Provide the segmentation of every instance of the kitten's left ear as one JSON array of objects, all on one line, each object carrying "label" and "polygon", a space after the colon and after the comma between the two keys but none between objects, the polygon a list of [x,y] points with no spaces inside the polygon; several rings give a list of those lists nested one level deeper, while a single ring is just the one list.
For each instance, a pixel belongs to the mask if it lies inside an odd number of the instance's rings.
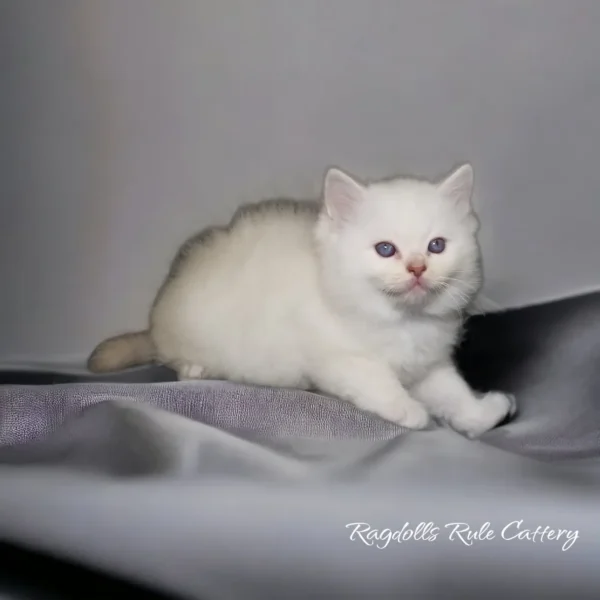
[{"label": "kitten's left ear", "polygon": [[465,163],[457,168],[442,181],[438,185],[438,190],[446,197],[455,203],[457,207],[461,206],[467,213],[473,210],[472,202],[474,183],[473,167],[468,163]]}]

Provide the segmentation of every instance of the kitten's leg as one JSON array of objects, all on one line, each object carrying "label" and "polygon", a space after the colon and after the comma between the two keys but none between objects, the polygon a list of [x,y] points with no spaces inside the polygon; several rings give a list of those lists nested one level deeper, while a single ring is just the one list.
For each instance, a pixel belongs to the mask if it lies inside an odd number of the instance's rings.
[{"label": "kitten's leg", "polygon": [[198,380],[203,379],[204,372],[205,370],[202,366],[191,363],[185,362],[179,362],[175,367],[176,373],[177,371],[178,380],[182,381],[189,380]]},{"label": "kitten's leg", "polygon": [[415,398],[423,402],[429,409],[433,415],[447,421],[450,426],[466,435],[470,438],[474,438],[493,428],[507,416],[515,413],[516,409],[515,398],[511,395],[495,391],[487,392],[480,399],[464,380],[453,365],[448,364],[436,368],[422,381],[411,390]]},{"label": "kitten's leg", "polygon": [[358,408],[375,413],[385,419],[410,429],[422,429],[428,426],[431,418],[425,408],[413,399],[403,387],[392,370],[385,365],[372,360],[358,357],[342,357],[322,361],[310,375],[314,384],[322,391],[354,403]]}]

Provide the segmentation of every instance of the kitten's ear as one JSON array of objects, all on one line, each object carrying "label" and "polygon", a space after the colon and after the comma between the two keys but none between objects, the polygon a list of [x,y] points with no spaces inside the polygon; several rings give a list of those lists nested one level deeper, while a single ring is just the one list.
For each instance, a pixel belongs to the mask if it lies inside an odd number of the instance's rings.
[{"label": "kitten's ear", "polygon": [[468,162],[458,167],[442,181],[438,185],[438,190],[446,197],[455,203],[457,207],[460,206],[467,212],[471,212],[473,208],[472,203],[474,180],[473,168]]},{"label": "kitten's ear", "polygon": [[335,221],[344,221],[350,218],[357,204],[363,200],[365,190],[364,186],[347,174],[337,168],[330,168],[325,175],[323,189],[323,199],[328,216]]}]

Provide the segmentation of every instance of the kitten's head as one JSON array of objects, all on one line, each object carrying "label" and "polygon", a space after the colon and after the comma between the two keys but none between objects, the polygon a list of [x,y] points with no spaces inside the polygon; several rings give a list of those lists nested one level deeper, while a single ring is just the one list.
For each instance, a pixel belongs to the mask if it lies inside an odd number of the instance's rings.
[{"label": "kitten's head", "polygon": [[340,279],[356,290],[369,288],[386,297],[396,305],[440,315],[465,308],[479,289],[481,277],[477,237],[478,221],[472,206],[473,169],[466,163],[439,182],[432,182],[403,178],[364,184],[338,169],[331,168],[324,177],[323,208],[316,231],[321,251],[330,271],[336,271]]}]

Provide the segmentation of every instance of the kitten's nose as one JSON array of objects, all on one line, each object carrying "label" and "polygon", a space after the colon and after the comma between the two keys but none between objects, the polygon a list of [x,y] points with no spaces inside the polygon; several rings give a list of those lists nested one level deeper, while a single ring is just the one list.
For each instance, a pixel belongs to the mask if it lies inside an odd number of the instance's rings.
[{"label": "kitten's nose", "polygon": [[406,268],[408,272],[412,273],[414,275],[418,278],[425,272],[427,268],[425,264],[421,263],[409,263]]}]

